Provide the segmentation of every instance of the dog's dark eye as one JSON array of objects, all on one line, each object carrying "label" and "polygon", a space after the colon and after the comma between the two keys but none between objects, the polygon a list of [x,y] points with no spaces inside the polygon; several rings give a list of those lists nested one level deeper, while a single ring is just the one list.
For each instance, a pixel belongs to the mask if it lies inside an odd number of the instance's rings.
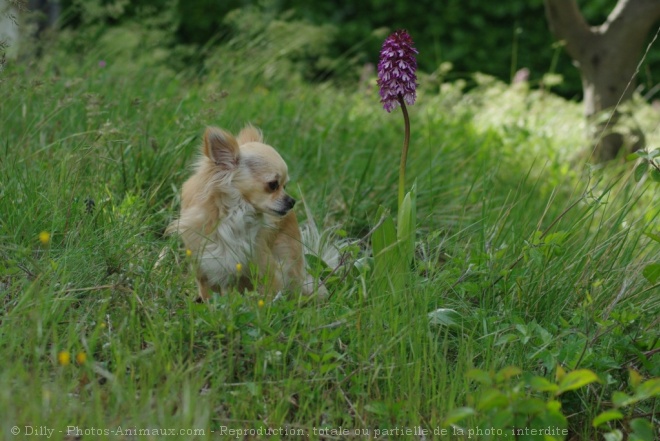
[{"label": "dog's dark eye", "polygon": [[279,187],[279,182],[277,181],[272,181],[268,183],[268,186],[271,191],[276,191]]}]

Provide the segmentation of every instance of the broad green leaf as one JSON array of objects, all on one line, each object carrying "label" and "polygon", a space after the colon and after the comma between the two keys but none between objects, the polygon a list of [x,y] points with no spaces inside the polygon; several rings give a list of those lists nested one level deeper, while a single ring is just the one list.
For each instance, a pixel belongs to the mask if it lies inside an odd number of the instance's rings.
[{"label": "broad green leaf", "polygon": [[520,414],[527,415],[531,415],[538,414],[544,412],[546,408],[546,404],[543,400],[536,398],[525,398],[527,399],[522,399],[515,402],[513,407],[515,412]]},{"label": "broad green leaf", "polygon": [[633,431],[630,435],[629,438],[630,441],[655,441],[656,439],[653,426],[649,420],[641,418],[637,418],[630,421],[630,426]]},{"label": "broad green leaf", "polygon": [[635,402],[635,400],[631,397],[624,393],[619,391],[615,391],[612,395],[612,400],[613,404],[617,407],[623,407]]},{"label": "broad green leaf", "polygon": [[655,241],[660,243],[660,235],[652,233],[647,232],[643,233],[648,237]]},{"label": "broad green leaf", "polygon": [[520,375],[523,371],[521,369],[515,366],[507,366],[497,372],[496,377],[496,381],[500,381],[507,380],[513,377]]},{"label": "broad green leaf", "polygon": [[454,327],[458,326],[461,320],[461,317],[459,313],[452,309],[444,308],[440,308],[428,313],[429,323],[435,325]]},{"label": "broad green leaf", "polygon": [[549,411],[554,412],[561,412],[561,402],[556,400],[552,400],[547,403],[547,407]]},{"label": "broad green leaf", "polygon": [[652,168],[650,174],[651,179],[655,182],[658,183],[660,183],[660,170],[656,169],[657,168]]},{"label": "broad green leaf", "polygon": [[619,411],[615,409],[611,409],[603,412],[598,415],[598,416],[593,419],[592,426],[595,428],[609,421],[618,420],[623,418],[623,414]]},{"label": "broad green leaf", "polygon": [[645,278],[650,282],[648,283],[655,284],[660,278],[660,263],[654,263],[648,265],[644,268],[642,273]]},{"label": "broad green leaf", "polygon": [[626,157],[626,161],[632,161],[637,159],[640,157],[638,153],[636,152],[635,152],[628,154]]},{"label": "broad green leaf", "polygon": [[641,181],[641,180],[647,171],[649,166],[647,162],[643,162],[636,167],[634,171],[634,180],[637,182]]},{"label": "broad green leaf", "polygon": [[494,346],[499,346],[518,340],[518,336],[514,334],[505,334],[501,336],[500,336],[494,344]]},{"label": "broad green leaf", "polygon": [[460,407],[451,410],[447,415],[443,422],[444,427],[448,427],[459,422],[460,421],[470,416],[475,414],[477,412],[473,408],[467,407]]},{"label": "broad green leaf", "polygon": [[520,427],[530,427],[542,430],[546,430],[550,428],[554,429],[552,434],[536,435],[534,438],[527,438],[534,441],[540,440],[549,441],[564,441],[564,436],[560,433],[569,426],[566,418],[557,407],[560,403],[556,402],[547,404],[547,411],[536,414],[529,423],[523,425]]},{"label": "broad green leaf", "polygon": [[629,370],[628,368],[629,374],[629,382],[632,388],[634,389],[638,387],[641,383],[642,379],[641,375],[636,371],[635,370],[630,368]]},{"label": "broad green leaf", "polygon": [[568,373],[563,377],[559,384],[559,388],[555,394],[559,395],[567,391],[578,389],[591,383],[599,381],[598,376],[592,371],[585,369],[580,369]]},{"label": "broad green leaf", "polygon": [[558,390],[558,385],[553,383],[545,378],[541,377],[533,377],[529,382],[529,386],[534,390],[541,392],[554,392]]},{"label": "broad green leaf", "polygon": [[637,400],[641,400],[660,396],[660,378],[653,378],[639,385],[635,390],[634,396]]},{"label": "broad green leaf", "polygon": [[511,426],[512,421],[513,423],[514,417],[513,412],[508,408],[497,410],[490,420],[492,425],[496,430],[501,429],[503,430]]},{"label": "broad green leaf", "polygon": [[508,405],[508,399],[503,393],[496,389],[491,389],[484,392],[480,398],[477,407],[478,410],[482,411],[486,411],[492,409],[504,407]]},{"label": "broad green leaf", "polygon": [[602,435],[605,441],[621,441],[625,438],[623,438],[623,433],[619,430],[617,429],[613,431]]}]

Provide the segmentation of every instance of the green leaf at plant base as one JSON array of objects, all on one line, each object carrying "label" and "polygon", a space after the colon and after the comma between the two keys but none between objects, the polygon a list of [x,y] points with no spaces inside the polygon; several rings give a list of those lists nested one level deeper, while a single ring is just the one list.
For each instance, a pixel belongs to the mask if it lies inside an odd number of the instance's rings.
[{"label": "green leaf at plant base", "polygon": [[555,395],[559,395],[567,391],[578,389],[593,382],[599,382],[598,376],[593,372],[587,369],[580,369],[567,373],[561,380],[558,389],[555,393]]},{"label": "green leaf at plant base", "polygon": [[651,284],[655,284],[660,278],[660,263],[654,263],[646,266],[643,270],[642,274]]},{"label": "green leaf at plant base", "polygon": [[397,234],[393,219],[387,215],[387,210],[381,206],[377,213],[377,222],[383,221],[378,228],[373,232],[371,240],[374,263],[374,269],[372,273],[374,280],[373,289],[380,293],[384,292],[390,288],[398,293],[403,289],[407,267],[402,258],[400,248],[398,243]]},{"label": "green leaf at plant base", "polygon": [[469,407],[458,407],[460,408],[453,409],[449,412],[443,422],[444,427],[448,427],[459,422],[464,419],[470,416],[475,414],[477,412],[473,408]]},{"label": "green leaf at plant base", "polygon": [[656,440],[654,428],[650,421],[642,418],[637,418],[630,421],[630,425],[632,432],[629,436],[629,441],[654,441]]},{"label": "green leaf at plant base", "polygon": [[615,409],[611,409],[603,412],[596,416],[592,422],[592,426],[596,428],[601,425],[610,421],[619,420],[623,418],[623,414],[619,411]]},{"label": "green leaf at plant base", "polygon": [[411,191],[405,195],[402,203],[399,209],[397,223],[397,236],[401,249],[401,255],[408,266],[413,261],[414,255],[416,235],[416,224],[417,220],[416,215],[416,182],[412,187]]}]

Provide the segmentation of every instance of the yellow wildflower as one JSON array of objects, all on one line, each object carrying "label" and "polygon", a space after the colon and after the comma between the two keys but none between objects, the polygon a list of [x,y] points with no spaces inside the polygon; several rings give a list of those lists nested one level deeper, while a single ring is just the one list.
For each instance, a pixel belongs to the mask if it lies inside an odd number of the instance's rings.
[{"label": "yellow wildflower", "polygon": [[236,266],[236,270],[239,274],[242,270],[242,265],[241,263],[237,263]]},{"label": "yellow wildflower", "polygon": [[192,255],[192,251],[190,249],[186,249],[186,253],[185,251],[187,257],[191,257]]},{"label": "yellow wildflower", "polygon": [[78,352],[76,356],[76,362],[80,365],[84,364],[86,361],[87,360],[87,356],[85,352]]},{"label": "yellow wildflower", "polygon": [[62,351],[60,352],[59,352],[57,357],[60,365],[65,366],[69,365],[71,360],[71,354],[67,351]]},{"label": "yellow wildflower", "polygon": [[46,231],[42,231],[38,236],[40,241],[43,245],[48,245],[50,241],[51,235],[50,233]]},{"label": "yellow wildflower", "polygon": [[263,308],[263,307],[265,304],[264,300],[261,300],[261,298],[258,302],[258,306],[259,308]]}]

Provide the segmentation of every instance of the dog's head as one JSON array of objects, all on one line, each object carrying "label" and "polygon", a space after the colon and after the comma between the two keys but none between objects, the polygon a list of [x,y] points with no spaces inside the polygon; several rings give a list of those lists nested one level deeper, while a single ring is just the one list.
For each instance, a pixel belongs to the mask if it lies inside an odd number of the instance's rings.
[{"label": "dog's head", "polygon": [[284,191],[289,178],[287,165],[274,148],[264,143],[261,131],[251,126],[247,126],[235,137],[223,130],[212,127],[207,128],[204,137],[203,154],[214,163],[220,172],[232,172],[231,184],[241,195],[248,202],[259,212],[279,216],[284,216],[292,209],[296,201]]}]

